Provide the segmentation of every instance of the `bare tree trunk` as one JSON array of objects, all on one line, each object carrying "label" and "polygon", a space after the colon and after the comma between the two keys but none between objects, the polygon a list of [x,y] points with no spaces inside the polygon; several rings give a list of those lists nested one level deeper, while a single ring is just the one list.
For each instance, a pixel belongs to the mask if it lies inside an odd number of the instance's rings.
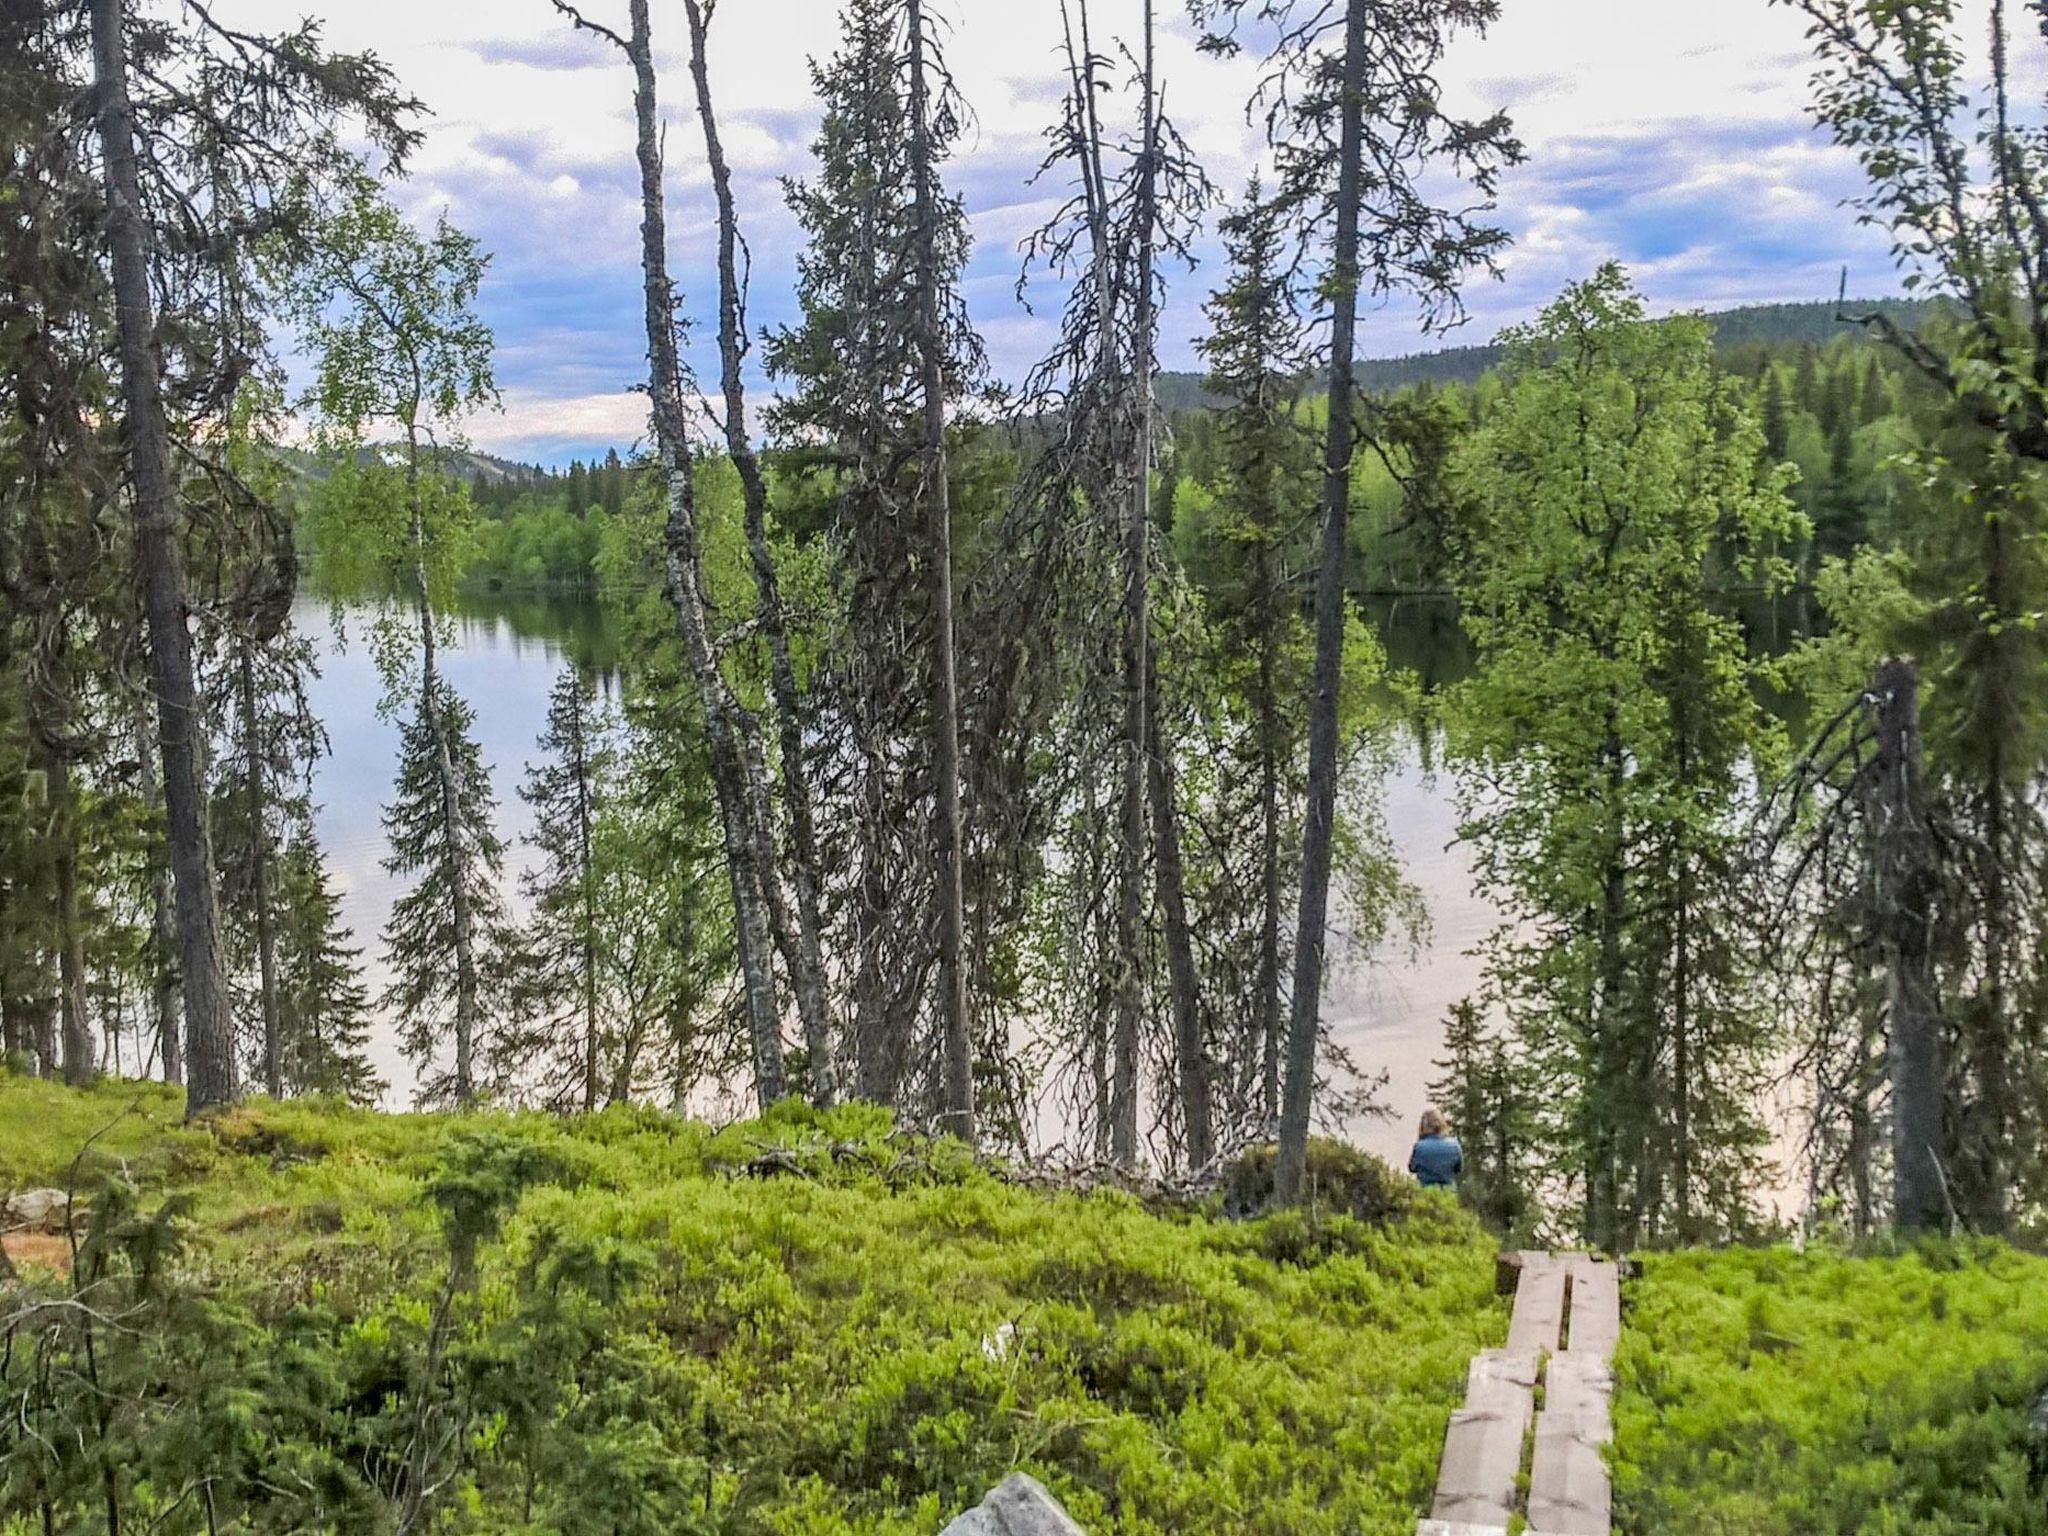
[{"label": "bare tree trunk", "polygon": [[1152,443],[1152,336],[1157,127],[1155,103],[1152,6],[1148,0],[1143,11],[1140,71],[1142,126],[1136,184],[1137,275],[1132,295],[1134,450],[1122,540],[1125,620],[1124,750],[1119,871],[1119,934],[1121,973],[1116,1020],[1112,1106],[1113,1158],[1127,1165],[1136,1159],[1139,1042],[1146,962],[1142,915],[1143,860],[1146,841],[1145,801],[1150,661],[1149,610],[1149,504]]},{"label": "bare tree trunk", "polygon": [[1870,812],[1876,911],[1886,984],[1892,1100],[1895,1223],[1907,1230],[1937,1229],[1945,1224],[1947,1201],[1944,1180],[1949,1151],[1945,1132],[1941,1024],[1936,1008],[1930,943],[1935,875],[1923,795],[1916,670],[1911,661],[1893,657],[1880,664],[1871,688],[1879,748]]},{"label": "bare tree trunk", "polygon": [[754,816],[743,766],[741,733],[733,717],[736,707],[719,668],[699,565],[692,455],[687,436],[682,369],[675,338],[674,291],[668,274],[662,167],[648,0],[630,0],[631,39],[623,43],[635,73],[635,107],[643,215],[644,316],[649,348],[651,411],[669,506],[665,539],[665,582],[687,663],[696,682],[703,711],[712,779],[719,803],[758,1100],[764,1109],[787,1092],[763,881],[773,872],[759,868]]},{"label": "bare tree trunk", "polygon": [[274,928],[269,887],[268,795],[258,721],[254,666],[250,648],[254,639],[243,637],[239,673],[241,727],[249,797],[252,893],[258,945],[265,1091],[274,1099],[283,1097],[279,1010]]},{"label": "bare tree trunk", "polygon": [[1368,0],[1347,0],[1335,245],[1328,289],[1333,310],[1329,372],[1329,417],[1325,448],[1322,534],[1314,613],[1316,633],[1309,738],[1309,756],[1293,989],[1275,1175],[1275,1200],[1287,1205],[1299,1200],[1313,1105],[1337,784],[1338,718],[1345,612],[1344,582],[1353,440],[1355,321],[1359,284],[1359,207],[1362,191],[1362,122]]},{"label": "bare tree trunk", "polygon": [[[788,810],[790,875],[796,900],[792,972],[798,1010],[805,1035],[814,1102],[828,1106],[836,1096],[833,1035],[822,957],[818,862],[810,788],[805,763],[803,703],[796,680],[776,565],[766,534],[767,488],[747,427],[742,365],[747,348],[744,291],[738,268],[739,233],[729,171],[719,135],[709,86],[706,41],[709,8],[699,0],[684,0],[691,39],[691,68],[718,212],[719,228],[720,319],[719,332],[725,440],[742,484],[745,526],[758,598],[759,619],[769,645],[771,687],[778,723],[783,797]],[[776,879],[772,864],[764,868],[764,881]]]},{"label": "bare tree trunk", "polygon": [[128,93],[123,0],[91,0],[113,280],[138,561],[145,596],[151,685],[157,705],[169,852],[176,899],[187,1038],[187,1114],[189,1118],[233,1102],[237,1094],[237,1072],[221,968],[217,893],[206,831],[198,720],[179,531],[154,333],[155,322],[134,143],[134,121]]},{"label": "bare tree trunk", "polygon": [[1187,1166],[1193,1171],[1205,1167],[1214,1156],[1211,1068],[1203,1032],[1198,982],[1185,899],[1185,881],[1173,766],[1160,726],[1156,667],[1148,677],[1148,732],[1155,747],[1149,755],[1155,877],[1168,965],[1168,978]]},{"label": "bare tree trunk", "polygon": [[[167,863],[152,861],[151,881],[152,913],[148,952],[152,973],[151,988],[152,1012],[164,1082],[179,1083],[183,1076],[177,966],[177,932],[174,913],[171,874]],[[157,753],[145,702],[136,700],[134,734],[143,802],[154,818],[162,815],[163,805],[156,762]]]},{"label": "bare tree trunk", "polygon": [[964,959],[964,828],[960,796],[959,708],[955,667],[951,519],[946,442],[946,412],[937,238],[940,215],[933,154],[926,29],[921,0],[907,0],[910,89],[910,156],[913,174],[924,443],[923,487],[930,506],[934,771],[936,782],[940,999],[945,1128],[971,1145],[976,1141],[972,1043]]},{"label": "bare tree trunk", "polygon": [[[571,689],[572,766],[578,788],[576,805],[579,869],[580,943],[584,1010],[583,1111],[590,1114],[596,1107],[599,1078],[599,997],[595,943],[596,916],[593,859],[593,813],[586,723],[581,686]],[[621,1060],[625,1089],[615,1089],[612,1098],[615,1103],[630,1091],[631,1069],[629,1060]]]},{"label": "bare tree trunk", "polygon": [[59,979],[58,1005],[62,1074],[65,1081],[77,1087],[89,1084],[97,1074],[86,1004],[86,972],[78,886],[76,803],[69,761],[62,751],[44,745],[41,752],[50,809],[51,864],[53,869]]},{"label": "bare tree trunk", "polygon": [[[1259,657],[1259,681],[1261,813],[1261,936],[1257,1002],[1261,1121],[1264,1135],[1277,1135],[1280,1095],[1281,984],[1280,937],[1282,897],[1280,856],[1279,715],[1274,668],[1274,620],[1268,606]],[[1270,550],[1261,546],[1262,587],[1271,598]]]}]

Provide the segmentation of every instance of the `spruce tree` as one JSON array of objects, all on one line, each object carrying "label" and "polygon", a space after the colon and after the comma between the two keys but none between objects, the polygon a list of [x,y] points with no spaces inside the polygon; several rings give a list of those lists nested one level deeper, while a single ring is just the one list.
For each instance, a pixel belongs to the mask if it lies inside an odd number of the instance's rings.
[{"label": "spruce tree", "polygon": [[[1491,271],[1507,235],[1486,222],[1501,166],[1520,157],[1504,114],[1469,122],[1446,111],[1437,71],[1456,32],[1489,24],[1499,14],[1497,0],[1432,0],[1387,11],[1370,0],[1196,0],[1192,10],[1212,29],[1205,47],[1235,52],[1239,25],[1251,17],[1270,41],[1259,93],[1278,163],[1277,198],[1300,240],[1304,257],[1324,269],[1319,294],[1329,319],[1328,390],[1321,534],[1314,608],[1315,653],[1306,794],[1276,1185],[1282,1203],[1298,1199],[1316,1091],[1331,882],[1336,834],[1352,463],[1363,431],[1355,367],[1357,312],[1366,295],[1405,294],[1417,301],[1425,328],[1442,328],[1462,318],[1458,287],[1470,273]],[[1429,174],[1446,162],[1467,176],[1479,195],[1470,206],[1441,206],[1430,196]]]},{"label": "spruce tree", "polygon": [[310,811],[302,806],[277,854],[277,959],[281,984],[279,1002],[279,1075],[286,1093],[334,1095],[365,1106],[378,1102],[387,1086],[369,1062],[368,1045],[372,1022],[371,1000],[362,978],[361,954],[343,923],[338,900],[313,832]]},{"label": "spruce tree", "polygon": [[564,670],[551,691],[546,729],[538,742],[542,757],[530,767],[520,793],[535,815],[535,828],[529,839],[542,861],[522,878],[530,909],[522,944],[522,1053],[541,1074],[539,1092],[551,1107],[595,1109],[602,1093],[611,984],[604,972],[609,946],[596,840],[617,769],[613,725],[592,682],[571,668]]},{"label": "spruce tree", "polygon": [[365,185],[323,225],[314,259],[289,274],[290,291],[317,362],[306,402],[318,425],[327,474],[309,501],[314,538],[334,563],[352,563],[361,577],[401,583],[411,601],[410,623],[388,613],[374,637],[387,711],[403,715],[398,785],[385,819],[393,843],[387,869],[427,877],[397,903],[384,934],[404,1039],[423,1067],[452,1046],[451,1070],[430,1080],[427,1092],[467,1107],[477,1097],[503,984],[509,938],[498,887],[504,849],[491,823],[496,801],[471,729],[472,713],[440,674],[446,607],[472,548],[473,503],[437,448],[458,439],[462,416],[495,400],[491,334],[473,308],[486,261],[473,239],[443,221],[423,237]]},{"label": "spruce tree", "polygon": [[[508,1086],[501,1043],[515,941],[500,887],[505,848],[496,828],[496,800],[483,756],[471,733],[474,713],[443,679],[432,677],[419,688],[413,713],[401,722],[397,780],[383,820],[390,847],[384,869],[415,882],[394,904],[382,936],[392,978],[381,1004],[396,1015],[405,1050],[423,1069],[416,1096],[421,1103],[467,1106],[481,1094]],[[441,1065],[451,1044],[455,1059]]]}]

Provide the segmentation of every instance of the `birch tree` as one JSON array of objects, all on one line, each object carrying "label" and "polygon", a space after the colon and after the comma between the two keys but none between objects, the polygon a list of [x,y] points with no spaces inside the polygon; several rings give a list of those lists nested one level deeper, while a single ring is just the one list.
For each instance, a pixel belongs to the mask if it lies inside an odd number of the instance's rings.
[{"label": "birch tree", "polygon": [[387,614],[372,637],[389,711],[403,711],[399,780],[386,814],[391,872],[426,880],[397,902],[385,936],[395,975],[390,999],[401,1011],[410,1051],[425,1065],[445,1046],[453,1048],[450,1070],[430,1083],[429,1093],[468,1107],[480,1094],[487,1007],[503,981],[507,932],[498,886],[504,848],[494,829],[489,776],[470,732],[472,712],[443,676],[441,658],[450,637],[444,613],[468,552],[472,510],[466,490],[449,471],[443,449],[458,440],[461,418],[495,400],[489,331],[473,311],[486,260],[471,239],[442,220],[429,237],[416,232],[365,187],[326,225],[315,257],[288,275],[316,366],[306,404],[318,424],[327,472],[310,509],[315,538],[335,561],[345,558],[406,590],[411,620]]}]

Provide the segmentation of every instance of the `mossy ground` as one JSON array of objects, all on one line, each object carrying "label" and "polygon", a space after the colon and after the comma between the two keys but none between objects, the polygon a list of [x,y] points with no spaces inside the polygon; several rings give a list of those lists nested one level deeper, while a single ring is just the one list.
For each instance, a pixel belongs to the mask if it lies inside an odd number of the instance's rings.
[{"label": "mossy ground", "polygon": [[[617,1109],[586,1118],[382,1115],[318,1103],[252,1104],[204,1128],[182,1127],[175,1093],[114,1083],[87,1093],[0,1078],[0,1188],[121,1176],[149,1202],[189,1194],[185,1278],[249,1312],[254,1360],[287,1348],[321,1386],[318,1404],[252,1413],[261,1433],[340,1441],[369,1435],[375,1386],[419,1327],[447,1265],[434,1182],[463,1143],[531,1148],[548,1166],[482,1256],[466,1369],[507,1371],[511,1406],[477,1416],[463,1485],[442,1516],[450,1530],[653,1530],[932,1533],[1014,1467],[1034,1472],[1096,1533],[1405,1533],[1428,1501],[1446,1417],[1461,1398],[1468,1357],[1503,1337],[1507,1312],[1492,1290],[1493,1243],[1444,1199],[1415,1195],[1381,1220],[1300,1212],[1242,1222],[1153,1209],[1122,1193],[1044,1193],[1001,1181],[946,1144],[904,1150],[877,1111],[791,1109],[720,1132],[647,1110]],[[800,1172],[760,1179],[743,1170],[764,1143],[793,1147]],[[544,1404],[550,1423],[519,1432],[522,1410]],[[555,1465],[566,1446],[608,1465]]]}]

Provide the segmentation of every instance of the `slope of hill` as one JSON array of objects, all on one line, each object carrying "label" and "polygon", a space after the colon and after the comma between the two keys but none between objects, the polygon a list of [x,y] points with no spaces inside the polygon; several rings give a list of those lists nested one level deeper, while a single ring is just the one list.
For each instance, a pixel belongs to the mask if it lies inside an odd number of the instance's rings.
[{"label": "slope of hill", "polygon": [[[1822,346],[1839,337],[1865,334],[1837,319],[1838,305],[1831,301],[1761,304],[1710,313],[1718,345],[1724,348],[1755,344],[1773,347]],[[1496,344],[1481,344],[1364,361],[1359,367],[1360,384],[1371,393],[1392,392],[1415,384],[1470,384],[1501,361],[1505,349]],[[1162,407],[1170,411],[1195,409],[1215,404],[1198,373],[1170,373],[1160,376],[1158,394]],[[1911,328],[1939,309],[1939,300],[1887,299],[1848,301],[1850,313],[1880,312]]]},{"label": "slope of hill", "polygon": [[[1233,1223],[1145,1205],[1123,1192],[1061,1193],[1018,1187],[972,1165],[955,1147],[894,1138],[875,1110],[789,1111],[717,1133],[654,1111],[621,1108],[571,1122],[534,1115],[390,1116],[300,1102],[250,1106],[205,1131],[180,1128],[169,1091],[114,1083],[88,1094],[0,1075],[0,1190],[75,1179],[105,1188],[72,1292],[47,1273],[34,1282],[52,1308],[34,1322],[0,1299],[18,1335],[0,1362],[10,1403],[26,1388],[43,1449],[0,1439],[0,1511],[52,1510],[55,1529],[97,1528],[111,1485],[135,1529],[204,1530],[196,1502],[167,1507],[206,1478],[221,1529],[386,1529],[410,1488],[431,1485],[449,1531],[933,1533],[1013,1468],[1037,1474],[1091,1532],[1407,1536],[1432,1483],[1438,1448],[1470,1355],[1504,1335],[1488,1240],[1446,1201],[1409,1192],[1379,1221],[1316,1213]],[[68,1302],[120,1323],[88,1334]],[[75,1389],[35,1398],[39,1372]]]},{"label": "slope of hill", "polygon": [[[390,1530],[417,1498],[413,1529],[644,1536],[673,1532],[931,1536],[1012,1469],[1038,1475],[1094,1536],[1408,1536],[1426,1502],[1469,1358],[1506,1335],[1489,1238],[1450,1205],[1331,1147],[1318,1154],[1322,1190],[1351,1189],[1360,1216],[1319,1207],[1243,1221],[1112,1190],[1066,1191],[1001,1178],[951,1145],[893,1134],[880,1111],[795,1107],[719,1131],[644,1108],[562,1120],[537,1114],[389,1115],[314,1102],[253,1103],[200,1130],[181,1126],[176,1092],[130,1081],[77,1091],[0,1073],[0,1191],[73,1187],[90,1200],[73,1233],[7,1234],[21,1277],[0,1274],[0,1536],[121,1527],[184,1536],[217,1530]],[[1861,1258],[1824,1246],[1651,1254],[1626,1286],[1615,1398],[1615,1528],[1625,1536],[2032,1536],[2048,1526],[2048,1259],[1963,1239]]]}]

